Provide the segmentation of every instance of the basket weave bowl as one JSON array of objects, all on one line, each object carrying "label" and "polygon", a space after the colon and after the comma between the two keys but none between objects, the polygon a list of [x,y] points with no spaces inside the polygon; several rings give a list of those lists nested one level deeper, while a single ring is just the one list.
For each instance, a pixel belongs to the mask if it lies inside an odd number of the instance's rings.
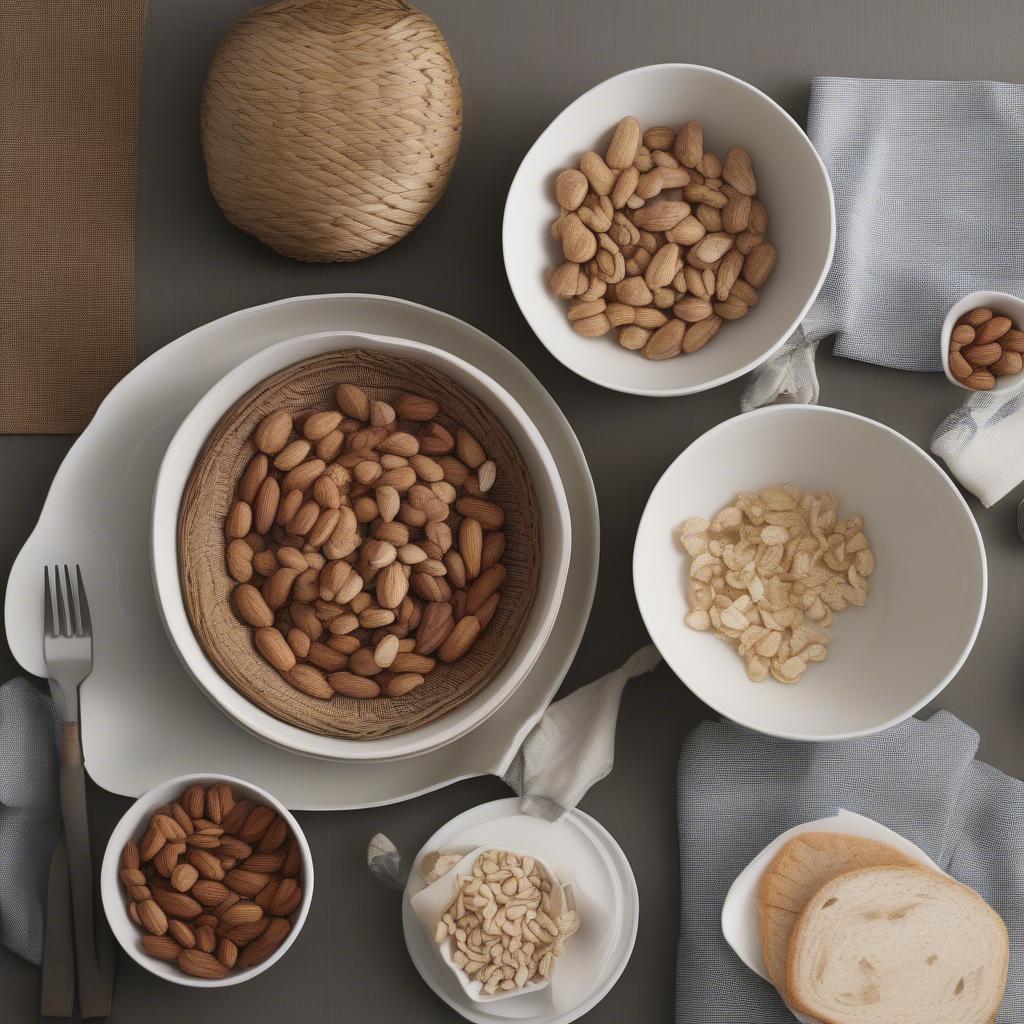
[{"label": "basket weave bowl", "polygon": [[416,227],[443,195],[460,145],[462,97],[458,74],[443,36],[432,20],[403,0],[281,0],[247,12],[232,26],[212,60],[203,96],[201,134],[210,190],[229,221],[284,255],[307,261],[356,261],[388,248]]},{"label": "basket weave bowl", "polygon": [[[434,721],[474,697],[506,662],[521,635],[535,595],[541,553],[539,509],[524,462],[504,428],[476,397],[437,370],[416,360],[351,349],[317,357],[292,366],[259,384],[224,415],[198,458],[181,501],[178,545],[183,596],[191,626],[201,647],[220,672],[241,694],[278,719],[312,732],[358,740],[397,735]],[[450,430],[460,423],[478,439],[497,467],[497,480],[489,496],[505,510],[506,549],[502,560],[508,573],[498,610],[469,653],[451,666],[439,662],[423,684],[399,699],[379,698],[359,701],[338,695],[324,702],[294,689],[255,651],[252,628],[236,618],[229,598],[236,584],[226,572],[224,523],[238,481],[255,450],[250,438],[255,427],[271,410],[333,410],[336,386],[343,381],[361,386],[370,397],[392,402],[402,392],[426,394],[438,401],[442,411],[435,419]]]}]

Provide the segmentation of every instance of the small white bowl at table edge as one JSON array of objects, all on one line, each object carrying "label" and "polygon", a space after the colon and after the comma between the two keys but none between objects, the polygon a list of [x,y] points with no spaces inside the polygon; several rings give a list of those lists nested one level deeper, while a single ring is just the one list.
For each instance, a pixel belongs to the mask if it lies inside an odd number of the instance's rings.
[{"label": "small white bowl at table edge", "polygon": [[1010,391],[1024,385],[1024,373],[997,377],[994,388],[988,391],[972,388],[957,379],[950,369],[949,363],[951,334],[957,320],[966,312],[979,307],[990,307],[996,314],[1010,317],[1015,326],[1024,324],[1024,299],[1006,292],[992,291],[974,291],[963,297],[951,307],[945,318],[940,335],[940,356],[945,377],[955,386],[974,394],[987,394]]}]

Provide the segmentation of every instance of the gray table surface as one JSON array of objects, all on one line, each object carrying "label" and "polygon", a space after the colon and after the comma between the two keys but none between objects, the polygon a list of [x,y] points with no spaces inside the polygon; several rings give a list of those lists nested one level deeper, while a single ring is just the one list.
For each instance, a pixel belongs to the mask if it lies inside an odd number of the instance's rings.
[{"label": "gray table surface", "polygon": [[[503,275],[499,229],[505,193],[522,155],[542,129],[574,97],[610,75],[641,64],[680,60],[716,66],[753,82],[803,121],[812,76],[823,74],[876,77],[1016,80],[1021,74],[1020,42],[1024,19],[1018,0],[871,0],[708,3],[514,0],[422,0],[446,35],[462,76],[465,98],[464,142],[450,186],[440,205],[414,233],[392,250],[357,265],[310,266],[284,260],[225,223],[206,189],[197,133],[199,93],[216,43],[250,0],[150,0],[141,133],[138,230],[138,351],[140,359],[194,326],[246,306],[296,294],[353,290],[397,295],[445,310],[480,327],[520,356],[558,401],[580,437],[595,479],[602,517],[602,562],[594,612],[563,693],[602,675],[646,641],[632,594],[630,559],[634,530],[648,493],[671,459],[703,431],[737,411],[743,380],[698,397],[654,400],[611,393],[578,379],[547,354],[520,316]],[[421,981],[404,951],[397,897],[369,880],[363,864],[366,840],[380,829],[411,853],[457,812],[509,793],[500,781],[491,778],[468,781],[405,804],[362,812],[300,815],[317,862],[317,898],[297,945],[272,971],[241,987],[204,994],[163,983],[122,959],[112,1019],[117,1022],[275,1021],[451,1021],[454,1015]],[[633,957],[619,983],[586,1020],[666,1022],[673,1018],[678,879],[676,858],[674,768],[682,738],[708,712],[665,667],[627,688],[619,725],[616,769],[581,804],[616,836],[633,866],[641,895],[640,929]],[[981,755],[1009,773],[1023,774],[1020,607],[1024,547],[1016,538],[1013,512],[1022,487],[989,511],[970,498],[986,541],[990,570],[989,610],[974,653],[935,706],[949,708],[981,732]],[[822,403],[866,414],[892,426],[922,445],[959,398],[941,376],[901,373],[836,359],[821,352]],[[0,563],[6,572],[33,524],[70,438],[0,437],[4,500],[0,510]],[[0,949],[0,1019],[19,1023],[37,1020],[38,971]],[[92,787],[93,834],[97,852],[128,801]],[[4,647],[0,667],[6,676],[17,669]]]}]

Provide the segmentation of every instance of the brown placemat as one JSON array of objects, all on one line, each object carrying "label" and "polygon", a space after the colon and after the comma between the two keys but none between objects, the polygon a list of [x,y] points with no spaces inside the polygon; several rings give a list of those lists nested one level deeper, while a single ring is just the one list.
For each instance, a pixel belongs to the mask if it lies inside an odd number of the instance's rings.
[{"label": "brown placemat", "polygon": [[146,0],[48,0],[44,3],[0,0],[0,226],[0,433],[74,433],[83,429],[106,393],[133,365],[135,354],[135,295],[134,246],[138,118]]}]

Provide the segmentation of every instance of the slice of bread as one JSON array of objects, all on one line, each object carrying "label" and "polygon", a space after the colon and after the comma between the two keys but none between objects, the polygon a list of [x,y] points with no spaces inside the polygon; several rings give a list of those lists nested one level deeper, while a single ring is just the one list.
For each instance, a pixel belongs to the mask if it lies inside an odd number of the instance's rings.
[{"label": "slice of bread", "polygon": [[785,976],[787,955],[791,933],[799,913],[811,897],[823,884],[848,871],[871,866],[890,864],[910,865],[916,862],[889,845],[863,837],[831,832],[806,832],[793,837],[778,852],[762,876],[758,892],[758,909],[763,955],[769,977],[784,999],[788,999]]},{"label": "slice of bread", "polygon": [[1001,1003],[1007,975],[1009,947],[1006,925],[977,893],[949,877],[921,866],[876,866],[848,872],[823,885],[800,912],[790,940],[786,977],[791,1006],[825,1024],[987,1024]]}]

